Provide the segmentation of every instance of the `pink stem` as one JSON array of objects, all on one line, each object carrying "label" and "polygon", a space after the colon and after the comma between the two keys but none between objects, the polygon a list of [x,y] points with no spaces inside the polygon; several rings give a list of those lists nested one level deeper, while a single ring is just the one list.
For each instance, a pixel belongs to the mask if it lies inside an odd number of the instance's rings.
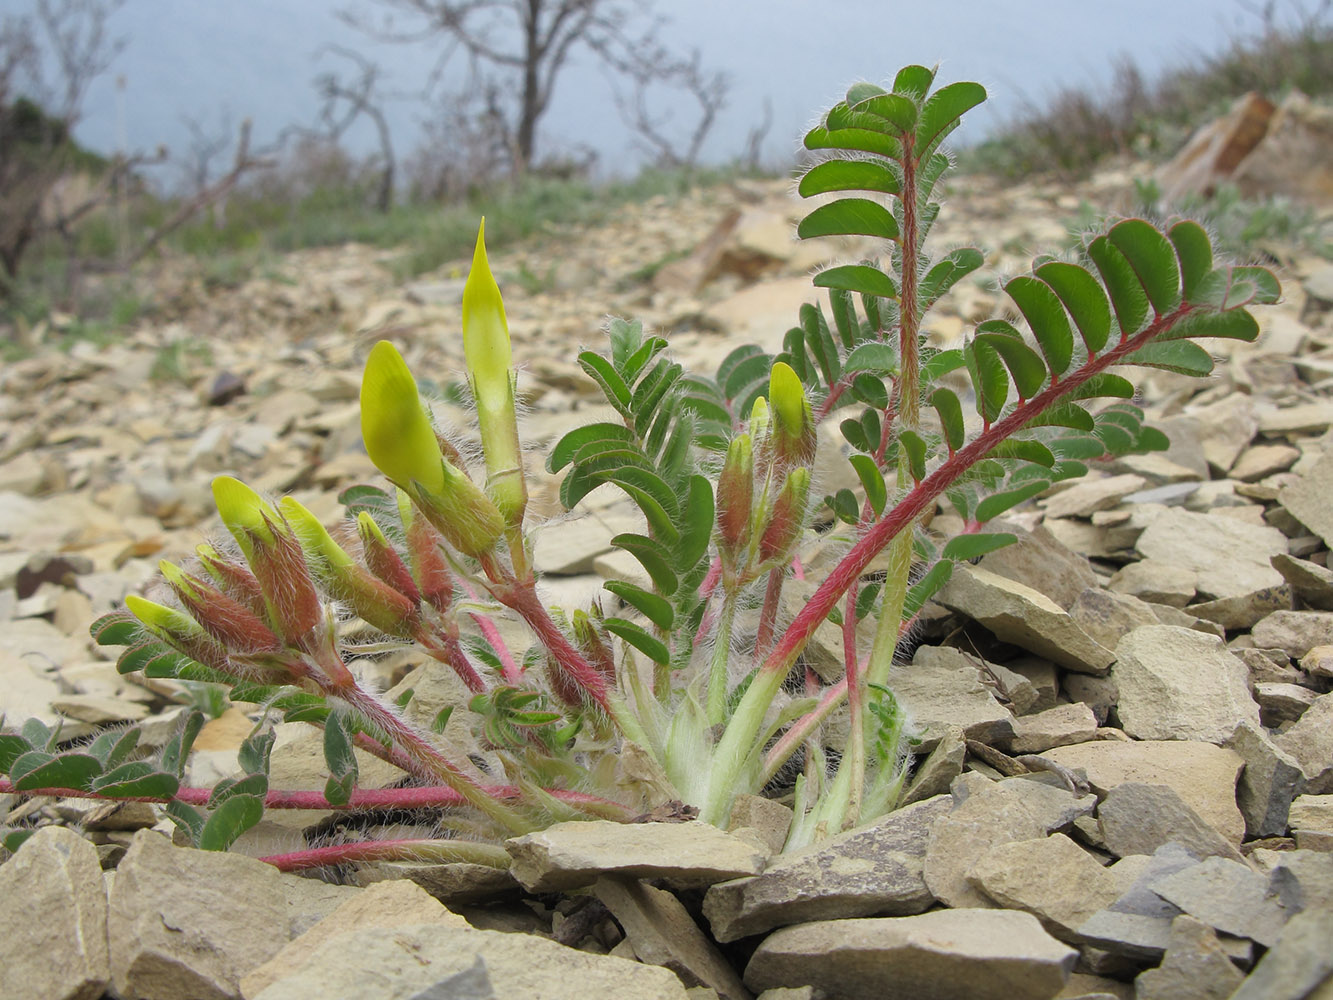
[{"label": "pink stem", "polygon": [[552,619],[538,598],[531,581],[510,581],[508,586],[496,586],[494,593],[500,601],[518,613],[536,634],[540,643],[555,660],[557,664],[593,704],[603,711],[608,718],[614,719],[604,677],[572,644]]},{"label": "pink stem", "polygon": [[371,861],[416,861],[437,863],[448,860],[465,860],[475,863],[488,863],[499,870],[508,867],[500,862],[507,860],[507,855],[497,854],[486,845],[474,842],[460,842],[411,839],[368,841],[329,846],[264,857],[258,859],[285,872],[304,870],[338,864]]},{"label": "pink stem", "polygon": [[958,450],[907,494],[884,518],[869,529],[841,560],[792,621],[775,649],[769,654],[761,669],[767,672],[786,672],[839,598],[870,563],[902,530],[914,522],[936,499],[980,459],[1038,415],[1094,376],[1117,364],[1198,308],[1184,303],[1169,314],[1157,317],[1143,332],[1123,340],[1107,352],[1085,363],[1081,368],[1020,405],[964,447]]},{"label": "pink stem", "polygon": [[[523,670],[517,663],[495,624],[487,616],[472,612],[468,612],[502,663],[502,677],[507,683],[515,684],[522,678]],[[461,579],[462,586],[471,599],[476,600],[478,596],[476,591],[466,579]]]},{"label": "pink stem", "polygon": [[755,653],[756,660],[765,656],[772,646],[779,604],[786,571],[786,567],[779,567],[770,571],[758,625]]}]

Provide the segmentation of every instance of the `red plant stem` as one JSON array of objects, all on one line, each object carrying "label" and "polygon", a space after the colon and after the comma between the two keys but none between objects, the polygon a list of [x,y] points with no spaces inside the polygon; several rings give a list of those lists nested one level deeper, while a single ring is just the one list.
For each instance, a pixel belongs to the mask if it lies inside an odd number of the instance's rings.
[{"label": "red plant stem", "polygon": [[[457,790],[446,786],[417,786],[415,787],[354,790],[348,803],[341,805],[330,803],[319,790],[270,790],[265,797],[265,809],[350,810],[444,808],[463,806],[468,802]],[[206,806],[214,789],[206,787],[181,787],[172,797],[133,796],[109,798],[95,791],[56,787],[16,790],[9,779],[0,778],[0,794],[8,794],[158,803],[166,803],[174,800],[197,806]],[[542,789],[552,797],[610,818],[630,819],[635,813],[619,803],[584,793],[562,789]],[[488,794],[497,799],[520,799],[523,793],[515,785],[479,786]]]},{"label": "red plant stem", "polygon": [[281,871],[289,872],[346,863],[373,861],[419,861],[425,863],[438,863],[454,860],[486,864],[501,870],[508,866],[501,862],[509,859],[502,849],[487,850],[491,846],[473,842],[457,842],[433,840],[403,839],[399,840],[365,841],[317,848],[258,858]]},{"label": "red plant stem", "polygon": [[511,581],[508,585],[494,588],[495,597],[519,614],[536,634],[540,643],[555,660],[557,664],[593,704],[603,711],[608,718],[614,719],[604,677],[572,644],[553,620],[539,599],[531,581]]},{"label": "red plant stem", "polygon": [[899,200],[902,210],[900,299],[899,306],[900,340],[899,365],[902,381],[899,403],[904,426],[915,431],[919,423],[920,366],[918,337],[919,327],[918,280],[918,219],[917,160],[913,148],[913,137],[910,132],[903,137],[902,182]]},{"label": "red plant stem", "polygon": [[[490,619],[484,615],[469,611],[470,616],[502,663],[502,676],[507,683],[517,683],[522,677],[523,669],[518,665],[498,629]],[[478,596],[476,591],[465,578],[460,582],[471,599],[476,600]]]},{"label": "red plant stem", "polygon": [[785,576],[786,566],[772,569],[769,574],[757,632],[755,652],[756,659],[764,657],[772,647],[780,598]]},{"label": "red plant stem", "polygon": [[468,660],[456,637],[441,633],[434,636],[424,634],[416,636],[424,651],[433,658],[450,666],[469,690],[475,694],[485,692],[485,683]]},{"label": "red plant stem", "polygon": [[764,672],[786,672],[842,594],[863,573],[873,558],[980,459],[1034,418],[1089,379],[1115,365],[1196,310],[1196,305],[1184,304],[1164,316],[1158,316],[1145,330],[1128,338],[1022,404],[955,453],[912,489],[883,519],[870,528],[835,567],[790,624],[777,646],[768,656],[761,667]]}]

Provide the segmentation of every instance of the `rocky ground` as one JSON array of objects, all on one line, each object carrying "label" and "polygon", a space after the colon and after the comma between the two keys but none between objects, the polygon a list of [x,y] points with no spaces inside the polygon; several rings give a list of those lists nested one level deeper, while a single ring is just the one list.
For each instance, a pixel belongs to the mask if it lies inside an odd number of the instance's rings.
[{"label": "rocky ground", "polygon": [[[785,807],[762,799],[741,803],[729,834],[691,823],[562,825],[511,843],[513,875],[487,881],[456,866],[370,865],[345,886],[283,874],[255,860],[321,817],[268,821],[229,855],[171,847],[155,808],[0,796],[0,821],[44,827],[0,869],[0,998],[125,998],[468,997],[945,997],[1295,1000],[1333,995],[1333,535],[1333,265],[1288,247],[1271,246],[1286,300],[1257,314],[1265,335],[1257,345],[1222,343],[1214,378],[1147,377],[1142,404],[1173,442],[1170,452],[1131,459],[1039,500],[1013,518],[1021,542],[960,571],[927,612],[921,643],[894,683],[924,735],[906,809],[792,856],[770,854]],[[361,361],[376,339],[393,338],[417,373],[437,382],[441,414],[468,425],[451,389],[462,382],[459,304],[466,263],[399,287],[383,251],[354,246],[293,254],[238,288],[214,289],[183,264],[166,266],[151,280],[158,311],[123,342],[62,353],[43,348],[0,373],[0,707],[8,719],[65,717],[69,735],[150,719],[166,734],[188,693],[173,684],[122,676],[86,636],[90,620],[151,583],[158,558],[186,558],[215,525],[208,493],[211,476],[223,471],[335,517],[339,488],[376,477],[360,446],[356,398]],[[560,513],[539,457],[560,432],[598,417],[597,393],[573,360],[611,312],[669,331],[676,356],[710,374],[730,348],[752,339],[773,350],[812,291],[807,274],[830,249],[798,246],[789,237],[799,210],[784,182],[744,182],[632,207],[598,230],[557,231],[491,258],[508,302],[539,516]],[[1131,188],[1132,170],[1113,170],[1076,189],[959,179],[934,239],[980,244],[1000,271],[1022,270],[1034,252],[1060,243],[1082,200],[1112,210]],[[577,601],[623,570],[608,547],[626,513],[614,504],[551,520],[536,547],[554,597]],[[230,771],[251,720],[235,705],[205,727],[191,769],[196,785]],[[931,334],[945,343],[998,305],[994,288],[965,282],[936,313]],[[318,746],[281,726],[273,785],[322,788]],[[381,680],[428,695],[429,676],[400,668]]]}]

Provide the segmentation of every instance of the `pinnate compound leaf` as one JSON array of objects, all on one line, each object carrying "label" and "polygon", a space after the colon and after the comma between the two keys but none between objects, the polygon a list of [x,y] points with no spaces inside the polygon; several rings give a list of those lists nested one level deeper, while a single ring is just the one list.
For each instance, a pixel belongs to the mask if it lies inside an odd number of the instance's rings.
[{"label": "pinnate compound leaf", "polygon": [[605,618],[603,623],[608,631],[620,637],[631,646],[643,653],[656,663],[667,664],[670,658],[667,646],[636,623],[626,619],[615,617]]},{"label": "pinnate compound leaf", "polygon": [[225,851],[247,830],[257,824],[262,818],[264,810],[264,798],[254,795],[241,794],[230,797],[210,813],[199,832],[198,847],[203,850]]},{"label": "pinnate compound leaf", "polygon": [[1021,487],[992,495],[980,501],[975,512],[975,519],[980,522],[986,522],[1040,493],[1050,486],[1049,478],[1043,478],[1025,484]]},{"label": "pinnate compound leaf", "polygon": [[895,298],[898,294],[896,285],[891,277],[881,270],[868,264],[838,266],[826,269],[815,275],[813,282],[814,286],[845,290],[882,298]]},{"label": "pinnate compound leaf", "polygon": [[9,770],[10,776],[16,790],[23,791],[39,788],[52,788],[87,789],[94,778],[101,774],[103,769],[101,762],[89,754],[71,753],[55,755],[39,750],[32,750],[15,760]]},{"label": "pinnate compound leaf", "polygon": [[1147,320],[1149,305],[1149,299],[1130,264],[1123,255],[1104,235],[1093,240],[1086,250],[1096,266],[1110,297],[1122,336],[1131,336],[1141,330]]},{"label": "pinnate compound leaf", "polygon": [[936,388],[927,399],[935,409],[939,417],[943,432],[950,451],[956,450],[962,446],[965,436],[965,427],[960,400],[953,391],[945,388]]},{"label": "pinnate compound leaf", "polygon": [[1005,291],[1018,307],[1027,321],[1052,373],[1058,377],[1067,370],[1072,358],[1073,335],[1061,301],[1050,286],[1035,277],[1023,275],[1013,279],[1005,285]]},{"label": "pinnate compound leaf", "polygon": [[160,771],[147,761],[136,761],[123,764],[94,779],[90,788],[105,798],[141,798],[170,799],[179,791],[180,781],[176,775]]},{"label": "pinnate compound leaf", "polygon": [[678,519],[680,515],[679,502],[671,488],[655,473],[648,469],[626,466],[602,474],[606,480],[618,486],[633,500],[645,517],[656,536],[669,546],[675,544],[679,539]]},{"label": "pinnate compound leaf", "polygon": [[1156,368],[1190,376],[1201,377],[1211,373],[1214,366],[1213,358],[1202,348],[1188,340],[1152,341],[1123,359],[1125,364]]},{"label": "pinnate compound leaf", "polygon": [[975,533],[956,536],[947,542],[941,554],[944,559],[964,561],[974,559],[1015,543],[1017,539],[1014,534],[997,532],[998,533]]},{"label": "pinnate compound leaf", "polygon": [[605,589],[618,597],[642,613],[652,623],[662,629],[670,629],[674,621],[674,612],[670,603],[660,596],[649,592],[633,584],[621,581],[607,580],[603,585]]},{"label": "pinnate compound leaf", "polygon": [[586,350],[578,354],[577,361],[586,373],[598,383],[609,403],[626,416],[630,416],[631,392],[621,376],[608,361],[592,351]]},{"label": "pinnate compound leaf", "polygon": [[816,165],[806,172],[799,183],[798,191],[801,196],[806,197],[833,191],[861,190],[897,194],[901,188],[898,175],[885,164],[867,160],[830,159]]},{"label": "pinnate compound leaf", "polygon": [[1175,248],[1156,228],[1142,219],[1127,219],[1113,225],[1106,237],[1123,255],[1130,265],[1156,313],[1162,315],[1174,310],[1181,302],[1181,278]]},{"label": "pinnate compound leaf", "polygon": [[828,236],[861,235],[893,240],[898,237],[898,226],[891,212],[878,202],[857,198],[844,198],[818,207],[811,212],[798,224],[797,237],[804,239]]},{"label": "pinnate compound leaf", "polygon": [[920,151],[926,151],[956,126],[963,115],[986,100],[987,94],[984,87],[974,82],[960,81],[942,87],[927,99],[921,111],[916,136],[916,148]]},{"label": "pinnate compound leaf", "polygon": [[1179,262],[1181,279],[1181,293],[1185,302],[1193,302],[1198,284],[1213,268],[1213,254],[1211,242],[1205,230],[1196,222],[1186,220],[1176,223],[1169,231],[1169,237],[1174,247]]},{"label": "pinnate compound leaf", "polygon": [[1039,266],[1034,273],[1054,291],[1077,326],[1090,356],[1096,355],[1105,346],[1111,331],[1111,307],[1103,287],[1092,274],[1082,267],[1061,261],[1052,261]]}]

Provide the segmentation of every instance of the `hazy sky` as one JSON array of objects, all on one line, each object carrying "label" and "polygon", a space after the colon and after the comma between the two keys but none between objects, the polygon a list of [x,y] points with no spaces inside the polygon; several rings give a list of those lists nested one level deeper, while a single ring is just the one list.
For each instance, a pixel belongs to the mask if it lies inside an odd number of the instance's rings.
[{"label": "hazy sky", "polygon": [[[773,104],[773,122],[764,151],[770,159],[786,158],[809,122],[858,78],[884,82],[906,62],[941,63],[940,80],[975,79],[987,85],[992,99],[959,138],[979,138],[998,118],[1065,85],[1096,84],[1108,78],[1113,57],[1130,52],[1146,71],[1220,47],[1228,38],[1256,29],[1257,21],[1237,0],[816,0],[659,0],[654,9],[669,19],[662,38],[683,49],[698,48],[706,65],[726,70],[733,80],[729,103],[707,149],[711,159],[735,154],[761,116],[765,97]],[[334,12],[349,3],[374,11],[374,0],[128,0],[111,24],[126,46],[112,69],[91,93],[79,134],[91,147],[113,150],[121,127],[132,150],[164,144],[182,152],[188,143],[187,117],[215,131],[224,120],[254,119],[256,141],[268,141],[286,125],[312,122],[318,105],[311,80],[330,60],[316,61],[320,47],[332,42],[356,48],[390,69],[393,85],[406,92],[420,89],[435,57],[428,46],[373,44],[339,21]],[[581,52],[560,81],[550,112],[542,123],[542,151],[555,152],[585,144],[598,150],[603,171],[637,164],[630,135],[616,113],[608,79],[590,56]],[[394,140],[400,155],[412,148],[427,107],[404,100],[391,106]],[[351,141],[368,149],[371,135],[363,131]],[[123,109],[113,81],[124,77]]]}]

